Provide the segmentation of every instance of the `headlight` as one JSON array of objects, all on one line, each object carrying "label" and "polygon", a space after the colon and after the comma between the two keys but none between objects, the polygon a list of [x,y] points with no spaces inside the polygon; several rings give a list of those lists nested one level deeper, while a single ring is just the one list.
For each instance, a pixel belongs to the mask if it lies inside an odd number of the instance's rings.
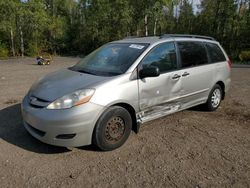
[{"label": "headlight", "polygon": [[95,91],[94,89],[81,89],[83,90],[79,90],[72,93],[64,96],[56,100],[47,106],[47,109],[64,109],[71,108],[71,107],[80,105],[86,103],[90,100],[93,95]]}]

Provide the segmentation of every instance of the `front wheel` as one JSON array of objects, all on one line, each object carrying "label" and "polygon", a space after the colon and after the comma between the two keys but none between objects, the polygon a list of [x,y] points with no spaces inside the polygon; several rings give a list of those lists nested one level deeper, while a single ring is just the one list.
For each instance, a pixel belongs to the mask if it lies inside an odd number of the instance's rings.
[{"label": "front wheel", "polygon": [[222,99],[223,93],[222,95],[222,90],[220,86],[221,85],[216,84],[213,88],[210,93],[206,104],[205,103],[206,110],[211,111],[215,111],[220,105]]},{"label": "front wheel", "polygon": [[132,119],[130,113],[125,109],[121,107],[117,106],[113,106],[113,107],[108,108],[101,116],[97,122],[93,135],[93,143],[99,148],[104,151],[108,151],[113,150],[121,146],[125,143],[129,136],[132,128]]}]

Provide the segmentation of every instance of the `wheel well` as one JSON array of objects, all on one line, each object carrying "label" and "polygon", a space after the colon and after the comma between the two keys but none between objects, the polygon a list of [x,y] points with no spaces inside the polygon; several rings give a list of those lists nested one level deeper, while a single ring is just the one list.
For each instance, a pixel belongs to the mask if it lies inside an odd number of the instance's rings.
[{"label": "wheel well", "polygon": [[221,87],[222,91],[222,95],[223,93],[222,98],[223,100],[225,97],[225,84],[221,81],[219,81],[215,84],[217,84]]},{"label": "wheel well", "polygon": [[136,132],[138,132],[138,126],[136,118],[136,113],[133,107],[130,105],[126,103],[118,103],[111,106],[119,106],[124,108],[130,113],[132,120],[132,130]]}]

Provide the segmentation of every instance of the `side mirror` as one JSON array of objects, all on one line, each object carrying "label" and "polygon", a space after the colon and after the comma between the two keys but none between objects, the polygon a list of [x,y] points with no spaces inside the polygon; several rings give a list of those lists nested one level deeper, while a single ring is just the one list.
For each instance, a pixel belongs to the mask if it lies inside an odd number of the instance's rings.
[{"label": "side mirror", "polygon": [[142,79],[148,77],[158,77],[160,75],[160,71],[158,67],[154,66],[148,66],[150,67],[142,68],[143,69],[139,71],[139,77]]}]

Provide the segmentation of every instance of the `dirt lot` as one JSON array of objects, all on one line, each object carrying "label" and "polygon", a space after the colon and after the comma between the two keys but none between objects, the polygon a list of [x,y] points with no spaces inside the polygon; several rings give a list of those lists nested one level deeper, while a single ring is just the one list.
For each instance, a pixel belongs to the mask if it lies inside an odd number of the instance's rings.
[{"label": "dirt lot", "polygon": [[20,113],[20,102],[34,81],[45,74],[61,68],[72,65],[79,59],[73,58],[56,58],[55,63],[49,66],[35,66],[32,59],[27,58],[23,60],[14,60],[0,61],[0,187],[119,187],[240,187],[250,187],[250,68],[240,69],[233,69],[232,81],[232,87],[221,107],[216,112],[210,113],[199,111],[194,109],[185,111],[142,125],[139,135],[132,133],[129,139],[123,147],[111,152],[101,152],[92,147],[73,148],[69,149],[51,146],[41,143],[29,135],[22,126],[22,119]]}]

